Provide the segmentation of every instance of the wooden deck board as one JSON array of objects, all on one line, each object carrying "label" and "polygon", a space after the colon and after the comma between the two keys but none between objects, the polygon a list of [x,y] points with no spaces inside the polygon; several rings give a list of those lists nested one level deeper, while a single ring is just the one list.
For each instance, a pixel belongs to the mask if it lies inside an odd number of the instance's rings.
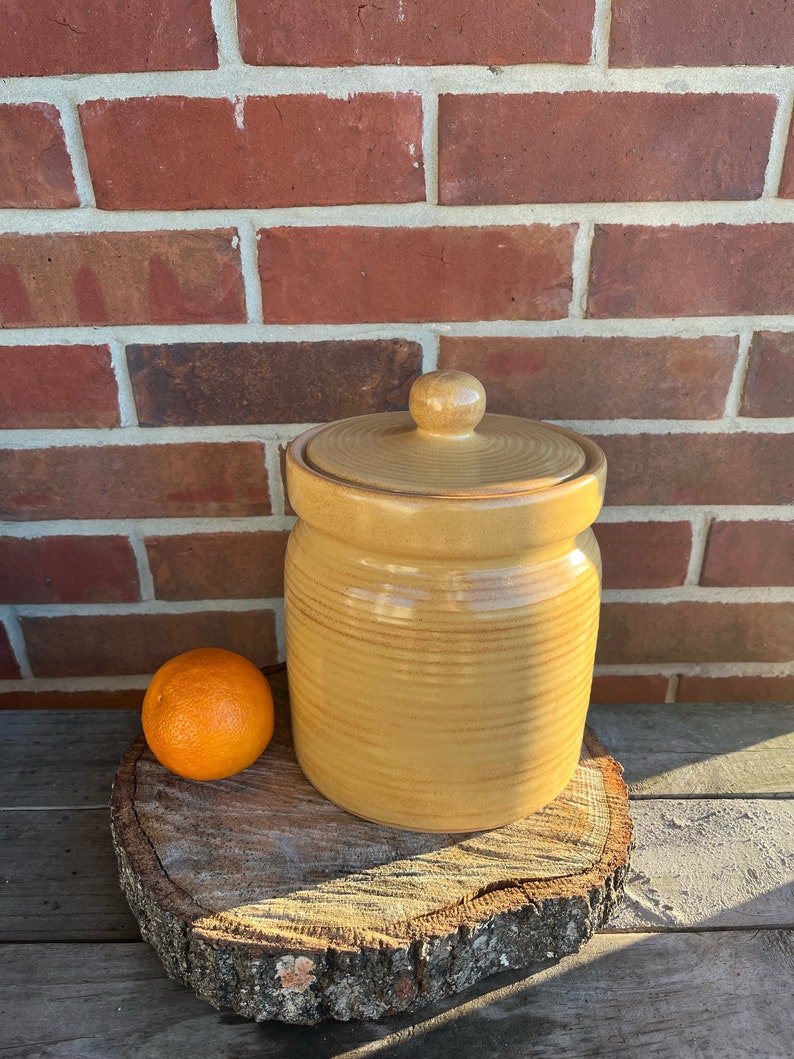
[{"label": "wooden deck board", "polygon": [[633,797],[772,796],[794,796],[794,706],[782,704],[668,704],[648,706],[591,706],[588,719],[599,738],[625,769],[624,778]]},{"label": "wooden deck board", "polygon": [[160,965],[148,946],[138,944],[6,946],[0,970],[0,1020],[8,1029],[2,1059],[155,1059],[193,1059],[198,1053],[218,1059],[361,1059],[380,1055],[392,1059],[431,1059],[442,1056],[476,1056],[481,1059],[581,1059],[606,1056],[651,1059],[789,1059],[792,1027],[790,1005],[785,1004],[794,971],[794,934],[782,931],[728,932],[695,934],[599,935],[580,953],[527,974],[507,973],[423,1012],[419,1019],[402,1016],[372,1022],[324,1023],[314,1027],[293,1027],[275,1023],[258,1024],[216,1011],[162,976]]}]

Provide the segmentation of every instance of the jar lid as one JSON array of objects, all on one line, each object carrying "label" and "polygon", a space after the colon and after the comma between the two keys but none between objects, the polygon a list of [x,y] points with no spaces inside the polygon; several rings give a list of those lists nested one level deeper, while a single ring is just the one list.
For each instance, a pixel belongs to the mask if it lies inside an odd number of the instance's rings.
[{"label": "jar lid", "polygon": [[306,448],[306,463],[326,476],[381,491],[443,497],[492,496],[546,489],[575,477],[586,467],[587,455],[568,433],[536,421],[510,416],[485,414],[485,392],[480,382],[470,374],[454,370],[440,370],[422,375],[411,387],[408,412],[383,413],[341,420],[317,431]]}]

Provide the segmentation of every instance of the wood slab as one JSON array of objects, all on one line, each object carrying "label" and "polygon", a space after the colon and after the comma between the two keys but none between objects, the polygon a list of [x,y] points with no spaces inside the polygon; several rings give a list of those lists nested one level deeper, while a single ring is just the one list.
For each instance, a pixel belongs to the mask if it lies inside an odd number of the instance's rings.
[{"label": "wood slab", "polygon": [[291,748],[285,675],[271,674],[278,709],[276,734],[268,750],[249,770],[228,780],[202,784],[179,778],[158,765],[141,737],[129,748],[117,775],[112,798],[112,825],[122,886],[145,939],[153,945],[169,974],[217,1007],[229,1007],[246,1017],[309,1024],[325,1019],[377,1018],[387,1013],[413,1010],[461,991],[495,972],[574,952],[604,924],[619,902],[627,872],[631,830],[626,789],[619,766],[589,732],[573,782],[552,804],[525,820],[491,831],[458,836],[401,831],[360,820],[324,799],[304,778]]}]

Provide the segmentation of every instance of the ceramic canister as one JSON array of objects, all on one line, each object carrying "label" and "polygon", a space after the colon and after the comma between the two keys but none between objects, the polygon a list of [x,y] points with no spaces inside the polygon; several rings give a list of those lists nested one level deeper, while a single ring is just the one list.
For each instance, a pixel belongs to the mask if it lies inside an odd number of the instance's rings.
[{"label": "ceramic canister", "polygon": [[424,374],[412,385],[408,411],[362,416],[311,429],[292,442],[287,455],[287,488],[298,519],[289,539],[285,574],[287,662],[295,748],[304,773],[323,795],[355,814],[383,824],[420,831],[458,832],[492,828],[523,817],[546,805],[566,787],[578,762],[591,685],[600,600],[600,557],[590,526],[601,508],[606,470],[605,456],[596,444],[568,429],[516,417],[486,414],[484,389],[474,377],[454,370]]}]

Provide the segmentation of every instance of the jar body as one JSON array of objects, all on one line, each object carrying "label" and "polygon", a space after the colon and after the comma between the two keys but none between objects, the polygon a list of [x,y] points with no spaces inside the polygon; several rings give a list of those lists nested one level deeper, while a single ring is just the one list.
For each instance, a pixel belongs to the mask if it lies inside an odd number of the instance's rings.
[{"label": "jar body", "polygon": [[570,538],[508,555],[459,556],[417,555],[415,550],[382,552],[318,528],[301,518],[291,532],[285,568],[286,637],[294,744],[302,769],[322,794],[355,814],[382,824],[421,831],[460,832],[500,826],[539,810],[565,788],[578,763],[591,686],[600,600],[600,564],[596,540],[588,527]]}]

